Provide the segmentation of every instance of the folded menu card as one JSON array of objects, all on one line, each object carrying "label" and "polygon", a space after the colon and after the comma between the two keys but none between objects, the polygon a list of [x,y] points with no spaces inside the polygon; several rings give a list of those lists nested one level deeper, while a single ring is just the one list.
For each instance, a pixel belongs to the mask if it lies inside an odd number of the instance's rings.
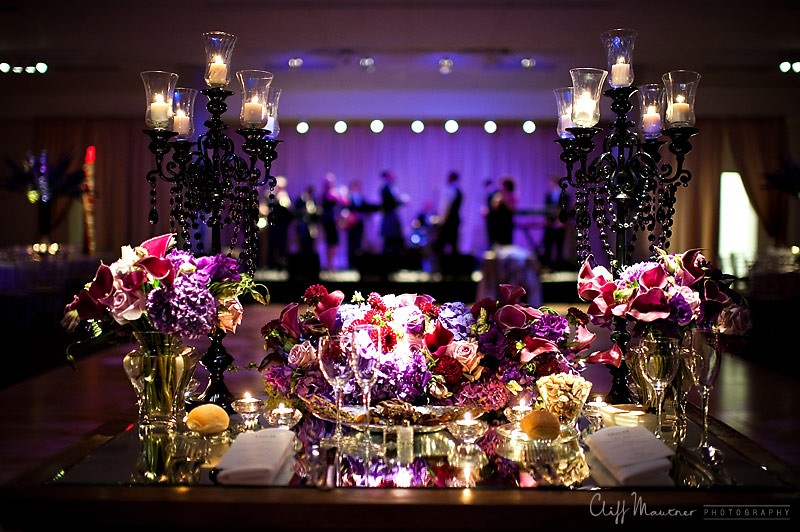
[{"label": "folded menu card", "polygon": [[254,432],[245,432],[238,435],[218,464],[219,472],[215,480],[222,484],[255,485],[286,485],[290,479],[293,468],[295,434],[287,429],[270,428]]},{"label": "folded menu card", "polygon": [[669,474],[672,464],[673,451],[644,426],[630,427],[614,426],[604,428],[588,436],[585,441],[589,449],[597,460],[614,478],[620,485],[635,486],[670,486],[674,484]]}]

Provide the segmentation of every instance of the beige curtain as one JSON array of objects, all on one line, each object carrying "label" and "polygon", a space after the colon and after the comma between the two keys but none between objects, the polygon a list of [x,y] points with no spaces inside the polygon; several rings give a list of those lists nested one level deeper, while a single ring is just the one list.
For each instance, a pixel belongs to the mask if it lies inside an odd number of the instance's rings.
[{"label": "beige curtain", "polygon": [[691,138],[693,148],[685,158],[684,166],[691,172],[692,178],[687,187],[681,187],[677,193],[677,202],[670,251],[679,252],[694,248],[702,248],[706,257],[714,263],[718,262],[717,254],[719,226],[719,208],[720,176],[723,166],[724,122],[712,120],[696,124],[701,133]]},{"label": "beige curtain", "polygon": [[784,192],[768,188],[766,174],[780,169],[780,165],[788,150],[786,125],[784,119],[740,119],[728,121],[725,125],[736,169],[740,174],[749,198],[766,232],[774,240],[775,246],[787,245],[789,196]]}]

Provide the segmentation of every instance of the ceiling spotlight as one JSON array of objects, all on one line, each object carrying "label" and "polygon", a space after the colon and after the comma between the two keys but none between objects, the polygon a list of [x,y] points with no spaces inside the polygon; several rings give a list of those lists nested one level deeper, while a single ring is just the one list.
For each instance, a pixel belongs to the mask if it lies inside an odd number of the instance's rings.
[{"label": "ceiling spotlight", "polygon": [[33,74],[36,73],[36,69],[35,66],[26,66],[25,68],[25,72],[29,74]]},{"label": "ceiling spotlight", "polygon": [[494,121],[490,120],[489,120],[484,123],[484,129],[486,133],[492,134],[496,132],[497,130],[497,125]]},{"label": "ceiling spotlight", "polygon": [[8,73],[11,69],[11,65],[8,63],[4,62],[0,62],[0,72],[4,73]]},{"label": "ceiling spotlight", "polygon": [[411,126],[411,130],[415,133],[419,133],[423,132],[425,128],[424,123],[420,120],[416,120],[412,122]]},{"label": "ceiling spotlight", "polygon": [[307,122],[301,121],[296,125],[296,129],[297,133],[302,134],[306,134],[309,130],[309,125]]},{"label": "ceiling spotlight", "polygon": [[779,68],[782,73],[788,73],[791,68],[791,63],[788,61],[784,61],[780,63]]},{"label": "ceiling spotlight", "polygon": [[792,63],[792,71],[796,73],[800,73],[800,61]]},{"label": "ceiling spotlight", "polygon": [[446,75],[451,73],[453,69],[453,61],[449,58],[445,57],[440,59],[438,63],[438,69],[441,74]]},{"label": "ceiling spotlight", "polygon": [[347,123],[342,120],[338,120],[334,125],[334,131],[337,133],[341,134],[347,131],[348,127]]},{"label": "ceiling spotlight", "polygon": [[527,57],[521,59],[520,64],[523,69],[532,69],[534,68],[536,63],[534,59],[532,58]]},{"label": "ceiling spotlight", "polygon": [[454,120],[451,119],[446,121],[444,126],[446,131],[447,132],[452,134],[458,131],[459,127],[458,121]]},{"label": "ceiling spotlight", "polygon": [[35,66],[36,70],[40,73],[42,74],[46,73],[48,69],[48,65],[46,63],[42,62],[38,62]]},{"label": "ceiling spotlight", "polygon": [[384,128],[384,124],[381,120],[377,119],[374,119],[370,124],[370,128],[373,133],[378,133],[382,132]]},{"label": "ceiling spotlight", "polygon": [[19,66],[15,66],[12,68],[12,72],[16,74],[22,73],[23,71],[23,67]]},{"label": "ceiling spotlight", "polygon": [[522,128],[525,133],[530,134],[534,133],[536,129],[536,124],[532,120],[528,120],[523,123]]},{"label": "ceiling spotlight", "polygon": [[368,72],[374,72],[375,68],[375,62],[373,58],[368,56],[360,58],[359,63],[361,68]]},{"label": "ceiling spotlight", "polygon": [[296,69],[302,67],[303,63],[303,59],[299,57],[293,57],[288,60],[288,66],[291,68]]}]

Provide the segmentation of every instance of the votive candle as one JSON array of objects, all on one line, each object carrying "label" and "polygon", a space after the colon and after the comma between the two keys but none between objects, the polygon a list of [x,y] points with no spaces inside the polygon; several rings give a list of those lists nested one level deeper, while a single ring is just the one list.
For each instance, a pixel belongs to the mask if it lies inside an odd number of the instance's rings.
[{"label": "votive candle", "polygon": [[594,123],[594,115],[596,104],[590,93],[584,91],[575,101],[573,105],[573,111],[572,115],[574,123],[582,127],[591,127]]},{"label": "votive candle", "polygon": [[190,117],[188,117],[183,109],[178,109],[175,113],[173,120],[173,131],[181,135],[185,135],[189,133],[190,125]]},{"label": "votive candle", "polygon": [[242,121],[243,125],[248,126],[261,126],[263,119],[263,115],[264,109],[263,104],[258,101],[258,97],[254,96],[250,101],[244,103]]},{"label": "votive candle", "polygon": [[624,58],[619,58],[615,64],[611,67],[611,85],[617,87],[630,86],[630,64],[624,62]]},{"label": "votive candle", "polygon": [[657,136],[660,134],[661,126],[661,117],[655,106],[649,106],[646,113],[643,115],[642,120],[643,131],[646,136]]},{"label": "votive candle", "polygon": [[670,104],[668,112],[669,122],[674,124],[675,123],[686,122],[688,123],[690,115],[690,105],[684,101],[684,97],[680,95],[676,97],[676,101]]}]

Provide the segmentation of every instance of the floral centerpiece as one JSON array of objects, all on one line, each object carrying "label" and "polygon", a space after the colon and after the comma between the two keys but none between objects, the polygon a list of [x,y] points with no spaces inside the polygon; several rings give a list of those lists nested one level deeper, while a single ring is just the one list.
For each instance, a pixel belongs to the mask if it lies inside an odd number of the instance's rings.
[{"label": "floral centerpiece", "polygon": [[[654,259],[634,264],[622,270],[616,280],[604,266],[592,266],[592,257],[587,258],[580,270],[578,280],[578,295],[589,304],[587,312],[593,324],[612,329],[614,318],[625,319],[634,338],[640,338],[648,333],[657,333],[666,336],[678,337],[694,327],[717,327],[722,334],[741,336],[746,334],[751,327],[750,316],[746,300],[732,288],[733,277],[725,275],[705,258],[700,249],[692,249],[683,253],[669,254],[658,248]],[[619,346],[615,344],[608,350],[591,354],[592,361],[619,365],[622,355]]]},{"label": "floral centerpiece", "polygon": [[[331,400],[334,392],[324,378],[316,360],[316,348],[319,336],[347,332],[356,324],[378,324],[381,329],[383,351],[377,381],[372,390],[373,402],[396,398],[412,405],[465,405],[486,411],[503,409],[517,393],[533,391],[536,379],[544,375],[565,372],[578,373],[583,367],[582,354],[594,337],[585,327],[589,318],[573,308],[567,316],[561,316],[551,309],[531,307],[522,302],[526,290],[518,286],[500,285],[500,300],[484,299],[470,306],[462,302],[437,303],[430,296],[413,294],[383,295],[372,293],[365,299],[357,292],[348,304],[342,291],[329,292],[323,285],[312,285],[303,295],[304,308],[297,302],[286,305],[278,318],[262,326],[266,355],[259,366],[264,375],[266,393],[283,401],[292,401],[302,408],[302,401],[316,396]],[[352,380],[344,388],[345,404],[360,404],[359,386]]]},{"label": "floral centerpiece", "polygon": [[172,248],[175,243],[174,234],[169,233],[149,239],[135,247],[125,246],[121,248],[121,257],[110,265],[100,264],[93,280],[84,287],[66,307],[62,324],[68,332],[73,332],[81,325],[85,325],[89,334],[88,342],[99,343],[121,337],[127,339],[133,334],[152,332],[175,336],[187,340],[207,336],[217,327],[227,332],[234,332],[241,321],[244,309],[238,297],[248,294],[262,304],[266,304],[268,295],[264,286],[254,282],[250,276],[240,271],[238,260],[222,254],[197,258],[188,252]]}]

